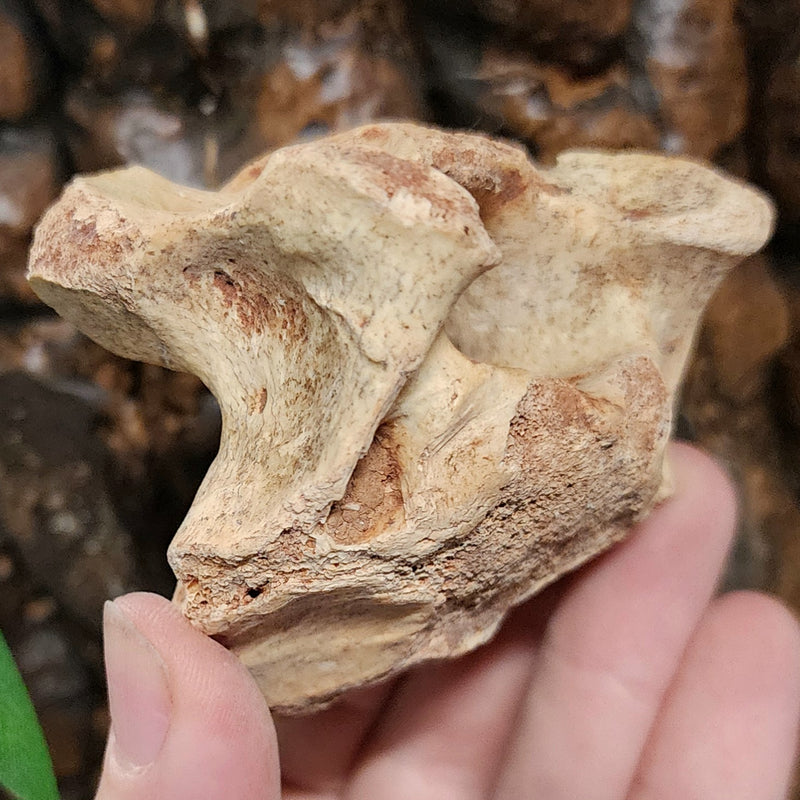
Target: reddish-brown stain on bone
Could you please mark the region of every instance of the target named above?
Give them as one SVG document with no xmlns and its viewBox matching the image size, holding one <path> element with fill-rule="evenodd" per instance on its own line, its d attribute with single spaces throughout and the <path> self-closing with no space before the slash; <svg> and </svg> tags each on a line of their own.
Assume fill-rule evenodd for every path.
<svg viewBox="0 0 800 800">
<path fill-rule="evenodd" d="M 325 526 L 326 532 L 337 542 L 343 544 L 356 544 L 363 543 L 380 534 L 389 526 L 403 522 L 403 504 L 400 483 L 400 466 L 395 447 L 392 442 L 390 426 L 385 425 L 379 429 L 372 444 L 367 452 L 358 462 L 342 499 L 333 505 Z"/>
</svg>

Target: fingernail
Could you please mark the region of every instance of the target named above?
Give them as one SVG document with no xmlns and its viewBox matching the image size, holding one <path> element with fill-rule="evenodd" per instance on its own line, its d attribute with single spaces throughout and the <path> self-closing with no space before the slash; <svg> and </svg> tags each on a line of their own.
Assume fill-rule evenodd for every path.
<svg viewBox="0 0 800 800">
<path fill-rule="evenodd" d="M 104 606 L 104 643 L 111 723 L 109 749 L 121 767 L 133 770 L 141 770 L 154 762 L 162 748 L 170 723 L 171 701 L 165 665 L 156 648 L 141 632 L 118 604 L 109 600 Z"/>
</svg>

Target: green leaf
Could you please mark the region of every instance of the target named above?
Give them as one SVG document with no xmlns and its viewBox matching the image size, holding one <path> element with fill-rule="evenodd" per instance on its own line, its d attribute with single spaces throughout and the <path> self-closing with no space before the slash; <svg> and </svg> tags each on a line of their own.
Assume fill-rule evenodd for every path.
<svg viewBox="0 0 800 800">
<path fill-rule="evenodd" d="M 19 800 L 59 800 L 55 776 L 45 740 L 28 693 L 4 638 L 0 631 L 0 784 Z"/>
</svg>

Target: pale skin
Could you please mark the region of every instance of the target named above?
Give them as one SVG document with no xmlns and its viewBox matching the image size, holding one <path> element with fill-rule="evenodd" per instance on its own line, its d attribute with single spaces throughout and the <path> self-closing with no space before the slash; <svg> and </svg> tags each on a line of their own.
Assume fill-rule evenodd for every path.
<svg viewBox="0 0 800 800">
<path fill-rule="evenodd" d="M 426 665 L 390 684 L 358 691 L 328 710 L 308 718 L 273 718 L 247 672 L 230 653 L 192 628 L 165 599 L 143 593 L 117 599 L 106 615 L 106 644 L 112 728 L 97 800 L 162 800 L 166 798 L 269 800 L 623 800 L 777 800 L 788 793 L 800 717 L 800 630 L 792 615 L 776 601 L 758 593 L 715 594 L 734 528 L 735 500 L 728 482 L 708 458 L 687 446 L 673 446 L 677 493 L 643 522 L 625 543 L 516 611 L 492 643 L 461 660 Z"/>
</svg>

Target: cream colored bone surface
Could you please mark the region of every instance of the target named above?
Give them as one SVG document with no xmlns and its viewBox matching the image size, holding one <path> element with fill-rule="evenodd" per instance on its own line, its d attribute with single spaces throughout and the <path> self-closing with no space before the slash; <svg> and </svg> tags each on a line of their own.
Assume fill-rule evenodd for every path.
<svg viewBox="0 0 800 800">
<path fill-rule="evenodd" d="M 566 152 L 551 171 L 537 168 L 518 147 L 476 135 L 451 133 L 409 124 L 380 124 L 272 153 L 248 167 L 218 193 L 178 187 L 139 167 L 75 179 L 39 224 L 31 254 L 29 280 L 42 298 L 96 340 L 120 355 L 195 373 L 207 383 L 223 410 L 223 435 L 217 456 L 168 552 L 179 582 L 175 599 L 192 622 L 239 653 L 273 707 L 286 712 L 304 712 L 330 702 L 347 689 L 384 678 L 422 660 L 459 655 L 490 639 L 508 609 L 618 540 L 665 494 L 663 463 L 673 400 L 702 307 L 727 269 L 765 243 L 773 211 L 759 193 L 697 163 L 641 153 Z"/>
</svg>

